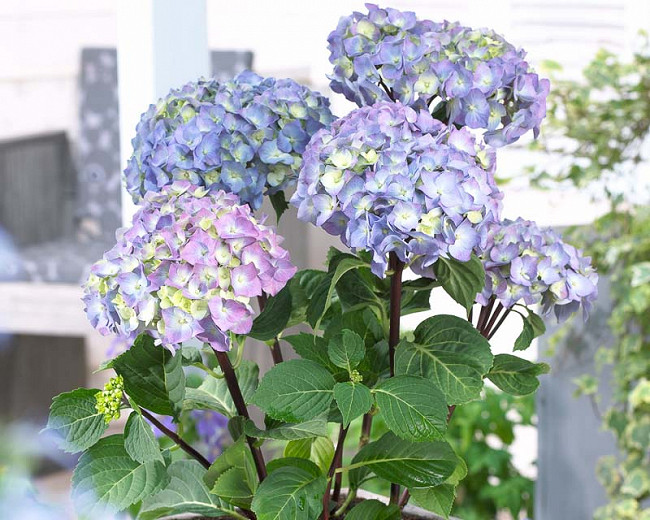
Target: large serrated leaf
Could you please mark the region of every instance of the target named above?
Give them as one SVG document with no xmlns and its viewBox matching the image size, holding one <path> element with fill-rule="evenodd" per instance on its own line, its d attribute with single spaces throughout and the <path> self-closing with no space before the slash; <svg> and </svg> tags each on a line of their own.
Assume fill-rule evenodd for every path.
<svg viewBox="0 0 650 520">
<path fill-rule="evenodd" d="M 343 419 L 343 426 L 347 427 L 352 420 L 368 412 L 372 406 L 373 402 L 372 395 L 369 388 L 360 383 L 346 382 L 341 383 L 337 383 L 334 388 L 334 397 Z"/>
<path fill-rule="evenodd" d="M 229 507 L 215 495 L 210 494 L 202 479 L 205 471 L 197 461 L 191 460 L 181 460 L 171 463 L 167 470 L 170 480 L 166 487 L 156 494 L 144 500 L 137 520 L 153 520 L 166 516 L 186 514 L 196 514 L 211 518 L 229 515 Z"/>
<path fill-rule="evenodd" d="M 390 378 L 374 389 L 375 397 L 379 411 L 389 429 L 402 438 L 411 441 L 425 441 L 443 438 L 446 429 L 448 409 L 443 393 L 433 386 L 430 381 L 421 377 L 404 375 Z"/>
<path fill-rule="evenodd" d="M 245 433 L 251 437 L 261 439 L 269 439 L 289 441 L 307 438 L 320 437 L 324 437 L 328 435 L 327 422 L 326 417 L 322 416 L 305 422 L 293 424 L 283 424 L 267 430 L 262 430 L 256 427 L 252 421 L 247 421 L 245 425 Z"/>
<path fill-rule="evenodd" d="M 131 399 L 144 408 L 158 414 L 178 417 L 185 393 L 185 378 L 182 365 L 182 354 L 173 355 L 169 350 L 154 344 L 154 339 L 146 334 L 141 334 L 135 341 L 133 346 L 114 360 L 112 366 L 117 373 L 123 377 L 125 390 Z"/>
<path fill-rule="evenodd" d="M 330 339 L 328 346 L 328 354 L 331 361 L 339 368 L 344 368 L 349 374 L 362 361 L 365 355 L 365 349 L 364 340 L 356 333 L 345 328 L 341 333 L 336 335 Z"/>
<path fill-rule="evenodd" d="M 539 384 L 538 376 L 547 373 L 551 369 L 546 363 L 534 363 L 518 357 L 507 354 L 498 354 L 494 359 L 494 364 L 487 376 L 495 385 L 505 392 L 517 396 L 521 396 L 529 394 L 533 392 L 538 388 Z"/>
<path fill-rule="evenodd" d="M 445 518 L 449 518 L 456 494 L 455 486 L 451 484 L 442 484 L 437 486 L 426 488 L 410 488 L 411 497 L 417 505 L 427 510 L 442 516 Z"/>
<path fill-rule="evenodd" d="M 274 338 L 285 329 L 290 317 L 292 309 L 292 296 L 290 282 L 274 296 L 269 298 L 263 310 L 254 320 L 251 330 L 247 335 L 261 341 L 267 341 Z"/>
<path fill-rule="evenodd" d="M 435 273 L 438 280 L 447 293 L 467 310 L 471 308 L 475 301 L 476 295 L 482 291 L 485 283 L 485 272 L 482 263 L 474 253 L 468 262 L 462 262 L 449 257 L 449 259 L 441 258 L 434 264 Z"/>
<path fill-rule="evenodd" d="M 335 381 L 331 374 L 323 367 L 315 362 L 307 360 L 290 360 L 275 366 L 264 376 L 253 398 L 252 402 L 264 410 L 267 414 L 276 419 L 288 422 L 299 422 L 308 420 L 327 412 L 333 399 L 333 389 Z"/>
<path fill-rule="evenodd" d="M 309 461 L 304 461 L 298 466 L 283 466 L 271 472 L 258 488 L 252 503 L 252 510 L 256 513 L 258 520 L 313 520 L 319 517 L 322 511 L 326 480 L 315 464 L 305 465 Z"/>
<path fill-rule="evenodd" d="M 163 463 L 156 461 L 141 464 L 133 460 L 124 448 L 124 439 L 122 435 L 113 435 L 101 439 L 81 456 L 72 477 L 72 499 L 81 518 L 99 518 L 122 510 L 148 497 L 166 485 L 169 480 Z"/>
<path fill-rule="evenodd" d="M 362 448 L 352 461 L 351 468 L 355 468 L 356 474 L 349 474 L 352 487 L 362 480 L 364 472 L 372 472 L 381 478 L 408 487 L 427 487 L 439 485 L 452 475 L 458 462 L 457 457 L 449 444 L 443 441 L 413 443 L 400 439 L 394 434 L 389 432 L 383 435 L 378 441 L 372 442 Z"/>
<path fill-rule="evenodd" d="M 79 388 L 70 392 L 63 393 L 53 398 L 46 430 L 53 433 L 55 440 L 61 449 L 70 453 L 80 452 L 94 445 L 101 437 L 107 428 L 107 424 L 104 415 L 97 411 L 95 394 L 100 390 Z"/>
<path fill-rule="evenodd" d="M 204 380 L 198 388 L 186 388 L 185 400 L 183 405 L 184 409 L 209 409 L 214 410 L 230 418 L 237 416 L 237 411 L 227 386 L 225 379 L 220 379 L 207 375 Z M 244 360 L 235 371 L 245 402 L 249 403 L 258 385 L 259 369 L 254 362 Z"/>
<path fill-rule="evenodd" d="M 399 520 L 402 518 L 400 508 L 395 504 L 386 505 L 377 500 L 365 500 L 357 505 L 345 516 L 346 520 Z"/>
<path fill-rule="evenodd" d="M 327 471 L 333 459 L 335 450 L 332 440 L 328 437 L 315 437 L 317 438 L 295 440 L 287 443 L 284 452 L 284 457 L 305 459 L 314 463 L 320 468 L 323 473 Z"/>
<path fill-rule="evenodd" d="M 131 458 L 137 462 L 144 463 L 157 460 L 164 463 L 164 460 L 157 441 L 151 427 L 140 414 L 134 411 L 129 417 L 124 429 L 124 447 Z"/>
</svg>

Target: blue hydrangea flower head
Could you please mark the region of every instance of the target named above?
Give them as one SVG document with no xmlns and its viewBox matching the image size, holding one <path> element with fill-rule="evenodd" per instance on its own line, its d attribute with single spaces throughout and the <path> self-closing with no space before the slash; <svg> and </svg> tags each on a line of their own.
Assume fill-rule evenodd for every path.
<svg viewBox="0 0 650 520">
<path fill-rule="evenodd" d="M 545 116 L 549 82 L 535 74 L 525 60 L 525 51 L 517 49 L 494 31 L 468 28 L 455 23 L 418 20 L 414 13 L 382 8 L 367 3 L 368 13 L 355 12 L 341 19 L 337 27 L 329 36 L 330 61 L 334 65 L 330 88 L 361 106 L 370 105 L 379 100 L 396 100 L 408 105 L 429 109 L 447 123 L 485 130 L 485 142 L 496 147 L 514 142 L 531 128 L 537 136 L 540 122 Z"/>
<path fill-rule="evenodd" d="M 195 338 L 220 350 L 229 350 L 229 332 L 245 334 L 252 328 L 253 310 L 249 300 L 265 293 L 274 296 L 297 271 L 290 261 L 289 253 L 280 246 L 282 239 L 273 229 L 254 218 L 250 206 L 241 205 L 236 195 L 222 191 L 209 191 L 185 181 L 178 181 L 157 192 L 147 192 L 141 207 L 134 217 L 132 226 L 117 231 L 117 244 L 92 266 L 90 275 L 84 287 L 84 300 L 88 317 L 92 325 L 105 335 L 113 334 L 131 340 L 141 333 L 148 333 L 164 346 L 173 350 L 183 342 Z"/>
<path fill-rule="evenodd" d="M 540 229 L 534 222 L 520 219 L 514 221 L 508 220 L 491 224 L 488 233 L 488 245 L 481 256 L 486 272 L 486 284 L 483 292 L 478 295 L 477 302 L 485 306 L 493 296 L 506 308 L 522 302 L 527 305 L 541 304 L 544 314 L 553 310 L 558 320 L 563 321 L 582 306 L 585 320 L 597 295 L 598 276 L 591 264 L 591 258 L 583 256 L 579 250 L 563 241 L 557 233 L 551 229 Z"/>
<path fill-rule="evenodd" d="M 425 276 L 433 276 L 432 264 L 441 256 L 466 261 L 487 242 L 487 225 L 499 218 L 502 195 L 494 182 L 495 152 L 476 141 L 468 130 L 448 127 L 431 116 L 426 110 L 417 111 L 403 104 L 382 101 L 374 105 L 357 109 L 315 134 L 306 149 L 296 191 L 291 201 L 298 209 L 298 217 L 321 227 L 331 234 L 338 235 L 345 244 L 354 250 L 367 250 L 373 253 L 372 270 L 379 276 L 384 276 L 389 252 L 393 251 L 416 272 Z"/>
<path fill-rule="evenodd" d="M 234 193 L 245 203 L 256 209 L 261 206 L 263 195 L 281 191 L 294 183 L 301 163 L 301 156 L 310 137 L 333 120 L 327 99 L 290 79 L 263 78 L 247 70 L 231 80 L 219 85 L 215 80 L 199 80 L 172 91 L 142 115 L 133 143 L 134 151 L 125 171 L 126 187 L 137 204 L 148 191 L 156 192 L 178 180 L 186 180 L 197 186 Z"/>
</svg>

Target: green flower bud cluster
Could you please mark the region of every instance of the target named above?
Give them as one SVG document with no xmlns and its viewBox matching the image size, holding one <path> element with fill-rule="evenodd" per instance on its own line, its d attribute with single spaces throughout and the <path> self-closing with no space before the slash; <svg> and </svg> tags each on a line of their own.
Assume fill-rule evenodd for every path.
<svg viewBox="0 0 650 520">
<path fill-rule="evenodd" d="M 106 424 L 110 423 L 113 420 L 119 419 L 120 415 L 120 408 L 124 394 L 123 388 L 124 384 L 122 376 L 118 375 L 105 384 L 104 389 L 95 394 L 96 404 L 96 410 L 104 416 Z"/>
</svg>

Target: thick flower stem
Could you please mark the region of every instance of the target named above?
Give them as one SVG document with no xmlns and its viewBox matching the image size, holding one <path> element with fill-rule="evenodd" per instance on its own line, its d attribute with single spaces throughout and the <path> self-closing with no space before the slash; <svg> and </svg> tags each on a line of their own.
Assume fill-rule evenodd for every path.
<svg viewBox="0 0 650 520">
<path fill-rule="evenodd" d="M 143 416 L 159 430 L 168 437 L 189 455 L 200 463 L 204 468 L 208 469 L 211 465 L 209 461 L 201 454 L 186 442 L 176 433 L 169 429 L 152 414 L 144 408 L 140 407 L 140 410 Z"/>
<path fill-rule="evenodd" d="M 373 416 L 369 411 L 368 413 L 364 414 L 362 421 L 361 431 L 359 443 L 359 449 L 363 448 L 369 442 L 371 433 Z"/>
<path fill-rule="evenodd" d="M 330 492 L 336 469 L 341 466 L 342 462 L 344 444 L 347 433 L 347 428 L 344 428 L 341 424 L 336 448 L 333 459 L 328 472 L 328 481 L 325 493 L 323 499 L 323 512 L 321 516 L 321 520 L 329 520 L 330 516 Z M 332 496 L 333 500 L 338 501 L 338 495 L 336 499 Z M 340 493 L 340 482 L 339 484 L 338 493 Z M 340 472 L 337 476 L 341 476 Z"/>
<path fill-rule="evenodd" d="M 270 348 L 273 361 L 275 366 L 283 361 L 283 357 L 279 340 L 276 336 L 273 343 L 273 344 Z M 267 300 L 267 296 L 264 292 L 262 295 L 258 296 L 258 304 L 261 313 L 263 311 L 266 305 Z"/>
<path fill-rule="evenodd" d="M 488 333 L 487 339 L 490 340 L 493 336 L 498 330 L 512 310 L 509 307 L 505 312 L 501 318 L 496 324 Z"/>
<path fill-rule="evenodd" d="M 390 373 L 391 378 L 395 375 L 395 349 L 400 340 L 401 296 L 402 298 L 402 276 L 404 265 L 393 251 L 389 256 L 389 268 L 392 272 L 390 291 L 389 337 L 389 351 Z M 400 492 L 400 486 L 391 482 L 390 502 L 394 504 L 398 504 Z"/>
<path fill-rule="evenodd" d="M 231 362 L 226 352 L 221 352 L 213 349 L 217 358 L 236 409 L 239 415 L 249 419 L 250 417 Z M 266 478 L 266 468 L 262 453 L 259 447 L 255 446 L 255 439 L 247 436 L 246 439 L 252 453 L 260 483 Z"/>
<path fill-rule="evenodd" d="M 497 319 L 503 308 L 503 304 L 499 303 L 493 313 L 489 320 L 484 327 L 484 330 L 480 332 L 487 338 L 489 336 L 489 332 L 492 328 L 497 320 Z"/>
</svg>

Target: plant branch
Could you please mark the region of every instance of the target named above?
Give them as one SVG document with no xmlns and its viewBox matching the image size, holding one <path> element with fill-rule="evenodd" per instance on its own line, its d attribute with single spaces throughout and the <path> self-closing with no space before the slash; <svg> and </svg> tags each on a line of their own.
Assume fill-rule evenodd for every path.
<svg viewBox="0 0 650 520">
<path fill-rule="evenodd" d="M 400 507 L 400 509 L 405 507 L 408 502 L 410 498 L 410 493 L 408 489 L 405 489 L 400 498 L 398 503 L 398 507 Z"/>
<path fill-rule="evenodd" d="M 273 345 L 270 346 L 271 354 L 275 366 L 283 361 L 283 357 L 279 340 L 277 336 L 274 339 Z M 267 301 L 267 297 L 266 293 L 262 293 L 262 295 L 258 296 L 258 304 L 261 313 L 263 311 L 266 305 Z"/>
<path fill-rule="evenodd" d="M 490 340 L 498 330 L 504 322 L 507 317 L 510 313 L 512 309 L 510 308 L 505 311 L 501 318 L 494 327 L 488 334 L 487 339 Z"/>
<path fill-rule="evenodd" d="M 501 302 L 500 301 L 491 317 L 487 322 L 484 329 L 486 329 L 481 333 L 487 338 L 489 334 L 489 332 L 494 325 L 500 313 L 504 307 L 503 306 Z"/>
<path fill-rule="evenodd" d="M 184 451 L 189 455 L 200 463 L 205 469 L 209 469 L 211 465 L 209 461 L 201 454 L 180 437 L 179 435 L 168 428 L 151 413 L 140 406 L 140 410 L 143 416 L 159 430 L 174 442 Z"/>
<path fill-rule="evenodd" d="M 225 378 L 229 391 L 239 415 L 249 419 L 250 417 L 233 368 L 230 360 L 226 352 L 221 352 L 215 349 L 213 349 Z M 267 476 L 265 464 L 261 450 L 255 444 L 255 439 L 246 435 L 246 439 L 252 453 L 257 472 L 260 482 Z"/>
<path fill-rule="evenodd" d="M 392 272 L 390 291 L 389 337 L 389 349 L 390 375 L 392 378 L 395 374 L 395 348 L 399 344 L 400 338 L 401 301 L 402 293 L 402 275 L 404 267 L 404 262 L 400 261 L 395 252 L 389 253 L 389 268 Z M 400 485 L 391 482 L 390 502 L 395 504 L 399 501 Z"/>
<path fill-rule="evenodd" d="M 344 444 L 347 433 L 347 428 L 345 428 L 341 425 L 337 442 L 337 444 L 333 459 L 328 472 L 328 481 L 325 493 L 323 499 L 323 512 L 321 516 L 321 520 L 329 520 L 330 516 L 330 493 L 332 482 L 335 477 L 336 469 L 341 466 L 342 462 Z M 341 473 L 336 474 L 336 478 L 341 477 Z M 340 484 L 339 486 L 339 494 L 340 492 Z"/>
<path fill-rule="evenodd" d="M 359 443 L 359 449 L 363 448 L 369 442 L 371 433 L 372 426 L 373 416 L 369 411 L 368 413 L 364 414 L 362 421 L 361 431 Z"/>
</svg>

